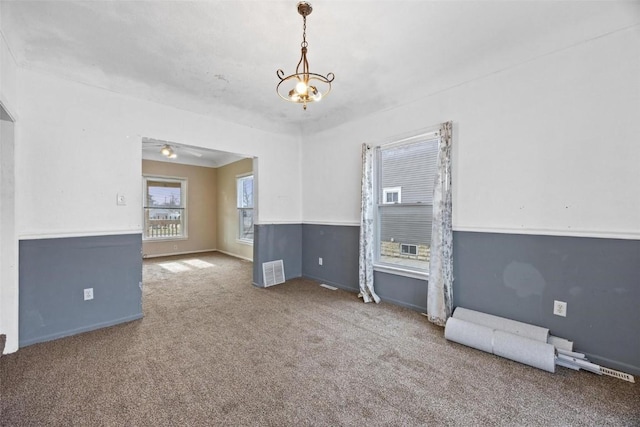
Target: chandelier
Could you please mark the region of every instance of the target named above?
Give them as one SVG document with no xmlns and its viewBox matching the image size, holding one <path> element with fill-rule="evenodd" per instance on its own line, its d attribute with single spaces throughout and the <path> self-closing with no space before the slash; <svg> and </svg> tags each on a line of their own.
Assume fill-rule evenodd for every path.
<svg viewBox="0 0 640 427">
<path fill-rule="evenodd" d="M 310 72 L 307 57 L 306 58 L 308 44 L 306 40 L 306 17 L 312 12 L 312 8 L 311 4 L 301 0 L 297 5 L 298 12 L 303 18 L 303 40 L 301 44 L 301 56 L 296 68 L 296 72 L 286 77 L 285 78 L 282 69 L 277 70 L 277 75 L 280 80 L 277 86 L 276 90 L 279 96 L 285 100 L 296 103 L 302 103 L 305 111 L 308 103 L 319 101 L 331 91 L 331 84 L 335 77 L 333 73 L 329 73 L 325 76 Z"/>
</svg>

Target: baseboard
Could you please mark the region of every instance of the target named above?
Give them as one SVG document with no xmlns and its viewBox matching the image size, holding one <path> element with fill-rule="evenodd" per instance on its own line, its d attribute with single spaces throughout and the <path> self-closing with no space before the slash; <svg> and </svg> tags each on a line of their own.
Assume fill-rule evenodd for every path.
<svg viewBox="0 0 640 427">
<path fill-rule="evenodd" d="M 24 347 L 39 343 L 58 339 L 79 334 L 82 333 L 117 325 L 118 324 L 125 323 L 144 318 L 143 317 L 143 313 L 133 315 L 95 324 L 61 332 L 31 339 L 26 341 L 19 342 L 19 347 Z"/>
<path fill-rule="evenodd" d="M 202 253 L 211 252 L 215 252 L 219 250 L 215 249 L 204 249 L 206 250 L 188 251 L 180 252 L 176 252 L 160 254 L 143 254 L 143 259 L 156 258 L 172 256 L 185 255 Z"/>
<path fill-rule="evenodd" d="M 221 250 L 218 249 L 214 251 L 216 251 L 230 256 L 248 261 L 253 262 L 253 259 L 251 258 L 244 257 L 236 254 Z"/>
<path fill-rule="evenodd" d="M 427 310 L 426 306 L 422 307 L 417 305 L 411 304 L 398 300 L 393 299 L 391 298 L 387 298 L 379 294 L 377 295 L 380 297 L 381 301 L 386 302 L 409 309 L 422 313 L 426 312 Z"/>
<path fill-rule="evenodd" d="M 317 277 L 316 277 L 309 275 L 303 275 L 303 278 L 313 280 L 317 282 L 322 283 L 339 288 L 340 289 L 346 291 L 357 293 L 359 292 L 359 288 L 355 288 L 346 286 L 343 284 L 338 283 L 330 281 Z"/>
<path fill-rule="evenodd" d="M 597 364 L 603 367 L 612 369 L 616 370 L 636 376 L 640 376 L 640 367 L 599 356 L 594 354 L 588 353 L 584 353 L 589 361 L 593 363 Z M 576 350 L 579 351 L 579 348 Z"/>
</svg>

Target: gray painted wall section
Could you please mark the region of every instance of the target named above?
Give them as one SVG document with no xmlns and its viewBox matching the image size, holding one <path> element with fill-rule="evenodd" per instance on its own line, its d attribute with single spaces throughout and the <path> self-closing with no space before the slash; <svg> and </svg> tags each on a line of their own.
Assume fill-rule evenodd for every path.
<svg viewBox="0 0 640 427">
<path fill-rule="evenodd" d="M 347 290 L 359 293 L 358 274 L 359 252 L 359 226 L 344 226 L 303 224 L 303 244 L 302 251 L 303 255 L 302 272 L 303 276 Z M 427 281 L 415 279 L 375 271 L 374 279 L 376 292 L 383 300 L 419 311 L 425 311 L 426 305 Z M 323 266 L 318 265 L 318 257 L 323 257 Z"/>
<path fill-rule="evenodd" d="M 303 224 L 302 231 L 303 245 L 302 256 L 302 272 L 303 276 L 311 279 L 347 290 L 358 292 L 359 230 L 359 226 L 339 226 L 325 225 Z M 323 266 L 319 265 L 318 259 L 323 258 Z"/>
<path fill-rule="evenodd" d="M 140 285 L 142 278 L 142 260 L 141 255 L 142 239 L 140 234 L 99 236 L 29 240 L 22 240 L 19 244 L 19 342 L 20 347 L 142 318 L 142 293 Z M 93 288 L 94 300 L 83 301 L 84 288 Z"/>
<path fill-rule="evenodd" d="M 377 271 L 374 274 L 374 287 L 376 292 L 382 300 L 420 312 L 426 312 L 427 293 L 428 281 Z"/>
<path fill-rule="evenodd" d="M 259 224 L 254 226 L 253 261 L 253 283 L 255 286 L 264 287 L 262 268 L 262 263 L 282 259 L 284 264 L 285 276 L 286 280 L 302 276 L 302 224 Z"/>
<path fill-rule="evenodd" d="M 462 232 L 454 232 L 454 305 L 477 310 L 549 328 L 552 334 L 573 340 L 577 351 L 585 352 L 594 363 L 640 376 L 640 340 L 637 335 L 640 328 L 640 240 L 631 240 Z M 552 314 L 554 299 L 567 302 L 567 318 Z"/>
</svg>

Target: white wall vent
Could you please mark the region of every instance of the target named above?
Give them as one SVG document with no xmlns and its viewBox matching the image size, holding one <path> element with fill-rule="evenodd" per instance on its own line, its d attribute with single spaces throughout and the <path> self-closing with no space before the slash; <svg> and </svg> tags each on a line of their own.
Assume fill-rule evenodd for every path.
<svg viewBox="0 0 640 427">
<path fill-rule="evenodd" d="M 262 264 L 263 270 L 263 279 L 265 287 L 283 283 L 285 282 L 285 276 L 283 264 L 283 260 L 275 260 L 277 261 L 266 262 Z"/>
</svg>

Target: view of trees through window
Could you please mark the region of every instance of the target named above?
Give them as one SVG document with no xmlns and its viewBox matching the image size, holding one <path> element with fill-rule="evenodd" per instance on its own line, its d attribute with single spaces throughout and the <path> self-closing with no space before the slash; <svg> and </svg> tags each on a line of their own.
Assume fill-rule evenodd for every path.
<svg viewBox="0 0 640 427">
<path fill-rule="evenodd" d="M 238 236 L 239 240 L 249 241 L 253 241 L 254 229 L 254 213 L 253 209 L 254 205 L 253 196 L 253 175 L 246 176 L 237 178 L 237 204 L 239 219 L 239 225 Z"/>
</svg>

